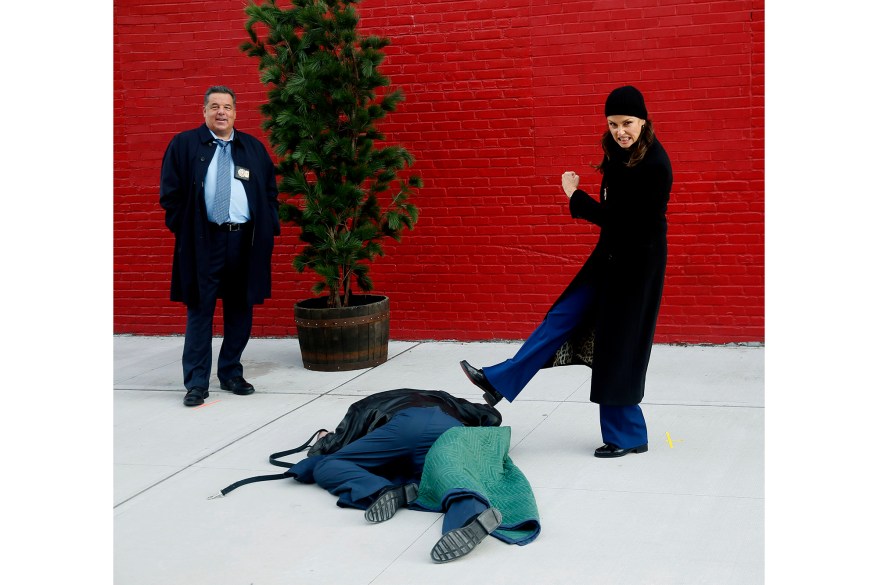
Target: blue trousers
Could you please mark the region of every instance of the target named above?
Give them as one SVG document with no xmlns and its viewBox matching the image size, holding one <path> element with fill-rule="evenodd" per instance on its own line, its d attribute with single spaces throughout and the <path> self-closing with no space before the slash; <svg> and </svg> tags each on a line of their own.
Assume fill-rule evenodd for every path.
<svg viewBox="0 0 878 585">
<path fill-rule="evenodd" d="M 212 344 L 213 322 L 217 299 L 221 289 L 223 294 L 223 340 L 217 362 L 217 374 L 221 382 L 244 374 L 241 357 L 250 337 L 252 327 L 253 307 L 247 301 L 247 258 L 251 233 L 248 229 L 235 232 L 211 232 L 211 254 L 208 281 L 202 289 L 202 297 L 197 305 L 187 306 L 187 320 L 182 361 L 185 388 L 209 388 L 212 360 Z"/>
<path fill-rule="evenodd" d="M 395 413 L 389 422 L 343 447 L 334 453 L 324 456 L 314 467 L 313 476 L 316 483 L 339 498 L 338 504 L 343 507 L 367 508 L 383 488 L 418 481 L 421 475 L 427 451 L 445 430 L 463 424 L 437 407 L 425 408 L 408 408 Z"/>
<path fill-rule="evenodd" d="M 610 443 L 624 449 L 638 447 L 648 443 L 647 429 L 645 420 L 640 405 L 615 406 L 600 405 L 600 424 L 604 443 Z"/>
<path fill-rule="evenodd" d="M 482 512 L 488 508 L 480 499 L 462 494 L 445 501 L 446 507 L 443 520 L 442 534 L 444 534 L 456 528 L 460 528 L 468 523 Z"/>
<path fill-rule="evenodd" d="M 525 341 L 513 357 L 499 364 L 483 368 L 484 374 L 496 390 L 511 403 L 526 385 L 556 352 L 581 321 L 594 298 L 594 289 L 588 286 L 581 286 L 560 299 L 549 312 L 541 323 Z"/>
<path fill-rule="evenodd" d="M 427 453 L 439 436 L 450 428 L 463 425 L 460 421 L 450 416 L 437 407 L 422 408 L 408 408 L 395 413 L 389 422 L 333 453 L 320 458 L 313 466 L 313 477 L 317 484 L 339 498 L 337 504 L 341 507 L 365 509 L 374 501 L 382 489 L 419 481 Z M 462 526 L 474 516 L 485 510 L 486 506 L 475 497 L 462 496 L 448 503 L 443 522 L 443 532 Z"/>
<path fill-rule="evenodd" d="M 513 357 L 499 364 L 483 368 L 483 373 L 496 390 L 511 402 L 516 398 L 527 384 L 555 353 L 581 321 L 594 299 L 594 289 L 588 286 L 581 286 L 571 291 L 557 302 L 542 322 L 526 340 Z M 647 443 L 646 423 L 640 405 L 620 406 L 608 406 L 600 405 L 600 417 L 603 440 L 623 448 L 637 447 Z"/>
</svg>

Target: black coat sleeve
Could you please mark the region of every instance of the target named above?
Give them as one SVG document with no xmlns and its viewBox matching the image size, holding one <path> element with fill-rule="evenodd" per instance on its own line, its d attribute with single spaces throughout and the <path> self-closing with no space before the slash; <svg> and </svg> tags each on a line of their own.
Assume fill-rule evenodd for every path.
<svg viewBox="0 0 878 585">
<path fill-rule="evenodd" d="M 281 231 L 278 213 L 279 204 L 278 202 L 277 171 L 275 166 L 267 150 L 262 147 L 263 163 L 266 166 L 264 191 L 266 195 L 272 215 L 273 235 L 279 236 Z"/>
<path fill-rule="evenodd" d="M 604 219 L 604 211 L 601 205 L 585 192 L 577 188 L 571 196 L 569 204 L 571 214 L 573 218 L 586 220 L 599 226 L 603 225 Z"/>
<path fill-rule="evenodd" d="M 163 156 L 160 180 L 160 205 L 165 211 L 165 224 L 171 232 L 175 233 L 179 231 L 184 200 L 186 193 L 186 180 L 183 174 L 180 161 L 180 149 L 179 140 L 176 136 L 169 144 Z"/>
</svg>

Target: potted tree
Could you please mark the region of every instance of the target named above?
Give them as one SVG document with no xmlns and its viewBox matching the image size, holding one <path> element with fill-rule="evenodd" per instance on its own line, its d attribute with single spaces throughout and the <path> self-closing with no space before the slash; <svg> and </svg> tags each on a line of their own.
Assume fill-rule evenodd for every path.
<svg viewBox="0 0 878 585">
<path fill-rule="evenodd" d="M 389 91 L 390 80 L 379 72 L 388 38 L 359 35 L 359 17 L 354 5 L 360 0 L 293 0 L 287 8 L 280 8 L 275 0 L 253 1 L 245 9 L 248 19 L 245 26 L 250 39 L 240 47 L 248 55 L 259 59 L 260 81 L 268 87 L 268 101 L 262 105 L 263 127 L 278 158 L 279 192 L 289 197 L 279 205 L 280 219 L 298 225 L 304 246 L 292 262 L 297 272 L 312 271 L 318 280 L 311 290 L 318 296 L 297 303 L 295 310 L 299 341 L 306 368 L 324 371 L 359 369 L 386 362 L 389 336 L 389 301 L 386 296 L 371 295 L 370 262 L 384 254 L 381 242 L 387 236 L 399 241 L 403 230 L 412 229 L 418 218 L 418 208 L 408 200 L 414 189 L 423 186 L 420 177 L 406 171 L 415 161 L 404 147 L 387 144 L 375 124 L 395 109 L 404 96 L 400 90 Z M 355 285 L 364 293 L 355 295 Z"/>
</svg>

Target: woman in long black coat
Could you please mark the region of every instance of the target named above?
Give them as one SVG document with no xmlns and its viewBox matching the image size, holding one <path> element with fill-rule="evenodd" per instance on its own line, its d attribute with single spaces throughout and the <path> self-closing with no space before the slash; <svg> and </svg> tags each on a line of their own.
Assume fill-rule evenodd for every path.
<svg viewBox="0 0 878 585">
<path fill-rule="evenodd" d="M 672 184 L 672 171 L 668 156 L 654 134 L 642 94 L 631 85 L 615 89 L 607 99 L 605 109 L 608 127 L 602 139 L 604 154 L 599 169 L 603 176 L 598 201 L 579 188 L 579 176 L 570 170 L 562 175 L 562 187 L 569 199 L 571 216 L 591 222 L 601 227 L 598 243 L 580 271 L 512 359 L 478 370 L 465 360 L 460 363 L 469 379 L 485 391 L 485 400 L 493 405 L 503 398 L 512 401 L 542 367 L 582 363 L 592 366 L 591 400 L 599 405 L 604 445 L 595 451 L 596 457 L 614 457 L 645 452 L 648 444 L 645 419 L 639 405 L 643 398 L 646 375 L 661 298 L 667 257 L 667 232 L 666 211 Z"/>
</svg>

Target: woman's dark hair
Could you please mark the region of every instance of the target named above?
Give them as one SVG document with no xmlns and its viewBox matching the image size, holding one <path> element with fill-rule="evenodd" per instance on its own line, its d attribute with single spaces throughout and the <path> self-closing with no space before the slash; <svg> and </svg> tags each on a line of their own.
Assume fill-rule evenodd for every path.
<svg viewBox="0 0 878 585">
<path fill-rule="evenodd" d="M 652 121 L 647 119 L 642 129 L 637 141 L 630 150 L 631 154 L 626 166 L 632 167 L 638 164 L 644 157 L 647 151 L 654 141 L 655 137 Z M 605 155 L 601 163 L 597 166 L 597 170 L 603 173 L 605 165 L 610 156 L 611 147 L 616 143 L 609 129 L 602 135 L 601 144 L 602 148 Z"/>
</svg>

